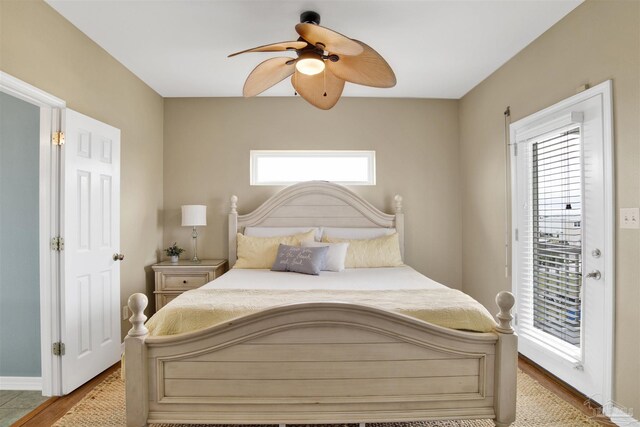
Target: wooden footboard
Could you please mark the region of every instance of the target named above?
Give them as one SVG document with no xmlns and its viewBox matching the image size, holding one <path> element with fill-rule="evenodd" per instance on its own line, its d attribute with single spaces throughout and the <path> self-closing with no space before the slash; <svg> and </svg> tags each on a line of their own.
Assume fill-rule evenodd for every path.
<svg viewBox="0 0 640 427">
<path fill-rule="evenodd" d="M 134 294 L 129 301 L 133 326 L 126 339 L 127 426 L 138 426 L 154 423 L 298 424 L 384 422 L 442 419 L 494 418 L 497 425 L 508 426 L 515 418 L 516 338 L 510 325 L 513 296 L 505 291 L 498 296 L 500 326 L 492 333 L 474 333 L 447 329 L 405 316 L 370 307 L 339 303 L 312 303 L 281 306 L 188 334 L 162 337 L 149 337 L 144 326 L 146 298 L 143 294 Z"/>
</svg>

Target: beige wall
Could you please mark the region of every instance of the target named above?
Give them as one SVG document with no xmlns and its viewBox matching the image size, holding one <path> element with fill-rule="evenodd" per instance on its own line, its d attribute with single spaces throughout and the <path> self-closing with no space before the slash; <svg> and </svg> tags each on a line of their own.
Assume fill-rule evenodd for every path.
<svg viewBox="0 0 640 427">
<path fill-rule="evenodd" d="M 436 280 L 457 288 L 461 282 L 460 255 L 461 248 L 459 183 L 458 120 L 458 102 L 446 100 L 373 99 L 344 98 L 330 111 L 320 111 L 299 98 L 211 99 L 165 99 L 164 199 L 165 203 L 164 232 L 165 245 L 175 241 L 190 251 L 190 231 L 180 226 L 180 205 L 202 203 L 208 205 L 208 226 L 202 230 L 198 254 L 207 257 L 226 257 L 228 199 L 233 194 L 239 196 L 239 213 L 250 212 L 280 187 L 250 187 L 249 182 L 249 149 L 350 149 L 377 150 L 377 185 L 373 187 L 351 187 L 379 208 L 390 212 L 392 197 L 399 192 L 404 198 L 406 217 L 406 257 L 409 264 Z"/>
<path fill-rule="evenodd" d="M 589 0 L 567 16 L 465 96 L 460 102 L 460 119 L 463 231 L 463 289 L 484 304 L 490 307 L 496 292 L 511 287 L 510 280 L 504 277 L 503 225 L 505 220 L 504 209 L 503 110 L 510 105 L 513 121 L 517 120 L 574 94 L 577 87 L 586 83 L 593 85 L 609 79 L 613 80 L 615 146 L 616 196 L 617 207 L 638 207 L 640 201 L 640 1 L 593 1 Z M 622 405 L 640 410 L 640 237 L 638 230 L 618 230 L 616 234 L 616 313 L 614 399 Z"/>
<path fill-rule="evenodd" d="M 514 121 L 573 94 L 579 85 L 614 79 L 614 95 L 617 207 L 640 206 L 640 1 L 587 1 L 459 101 L 343 98 L 334 109 L 322 113 L 299 99 L 285 98 L 231 99 L 163 99 L 43 2 L 2 0 L 0 4 L 0 69 L 67 101 L 68 107 L 122 129 L 122 251 L 128 256 L 122 267 L 122 301 L 139 290 L 151 295 L 153 282 L 147 266 L 156 261 L 157 249 L 175 241 L 189 249 L 189 230 L 180 227 L 180 204 L 207 203 L 209 225 L 201 231 L 200 252 L 201 257 L 226 257 L 226 217 L 229 195 L 238 194 L 240 212 L 249 212 L 279 187 L 249 187 L 249 149 L 375 149 L 378 157 L 378 186 L 353 188 L 372 202 L 379 208 L 390 211 L 392 195 L 399 193 L 405 197 L 407 262 L 434 279 L 454 287 L 462 288 L 490 308 L 494 307 L 493 299 L 497 291 L 511 287 L 503 272 L 503 180 L 502 111 L 510 104 Z M 616 237 L 616 318 L 615 399 L 624 405 L 640 409 L 640 309 L 640 237 L 637 230 L 618 230 Z"/>
<path fill-rule="evenodd" d="M 68 107 L 121 129 L 121 251 L 126 255 L 121 274 L 121 298 L 123 306 L 131 293 L 146 291 L 149 295 L 153 287 L 152 277 L 144 268 L 157 261 L 157 251 L 162 245 L 162 232 L 161 217 L 163 202 L 162 182 L 163 122 L 163 99 L 102 49 L 42 1 L 2 1 L 0 3 L 0 69 L 66 101 Z M 122 322 L 122 332 L 126 333 L 130 326 L 127 322 Z"/>
</svg>

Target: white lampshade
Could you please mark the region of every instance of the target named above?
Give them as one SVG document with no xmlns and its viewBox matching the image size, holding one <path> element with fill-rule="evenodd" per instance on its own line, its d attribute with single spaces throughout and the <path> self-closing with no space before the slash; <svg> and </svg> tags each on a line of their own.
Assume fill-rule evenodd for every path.
<svg viewBox="0 0 640 427">
<path fill-rule="evenodd" d="M 206 226 L 206 205 L 182 205 L 182 226 Z"/>
</svg>

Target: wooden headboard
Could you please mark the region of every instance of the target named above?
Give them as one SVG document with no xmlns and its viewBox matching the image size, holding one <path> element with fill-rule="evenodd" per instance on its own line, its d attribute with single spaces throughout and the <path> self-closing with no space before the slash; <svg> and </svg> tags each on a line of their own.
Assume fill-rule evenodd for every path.
<svg viewBox="0 0 640 427">
<path fill-rule="evenodd" d="M 394 214 L 384 213 L 345 187 L 334 183 L 322 181 L 310 181 L 289 186 L 271 197 L 254 211 L 244 215 L 238 215 L 237 209 L 238 197 L 231 195 L 231 207 L 229 215 L 229 263 L 231 267 L 236 262 L 237 232 L 243 232 L 245 227 L 252 226 L 275 227 L 350 227 L 354 228 L 365 227 L 395 228 L 399 236 L 401 253 L 404 259 L 404 215 L 402 211 L 402 197 L 397 194 L 394 198 Z"/>
</svg>

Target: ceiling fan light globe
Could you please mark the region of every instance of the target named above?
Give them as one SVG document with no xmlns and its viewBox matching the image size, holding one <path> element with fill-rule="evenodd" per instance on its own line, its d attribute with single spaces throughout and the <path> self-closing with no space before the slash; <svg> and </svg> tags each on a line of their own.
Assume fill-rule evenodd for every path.
<svg viewBox="0 0 640 427">
<path fill-rule="evenodd" d="M 324 71 L 325 65 L 323 60 L 315 58 L 305 58 L 297 61 L 296 64 L 296 69 L 301 73 L 308 75 L 315 75 L 320 73 Z"/>
</svg>

